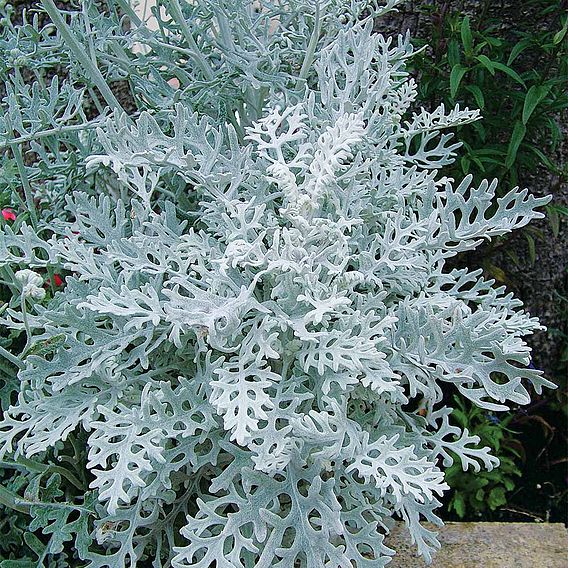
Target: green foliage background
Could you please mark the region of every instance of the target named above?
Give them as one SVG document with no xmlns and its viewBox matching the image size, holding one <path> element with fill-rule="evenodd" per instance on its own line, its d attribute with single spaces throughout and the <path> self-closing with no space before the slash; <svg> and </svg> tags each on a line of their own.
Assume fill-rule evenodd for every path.
<svg viewBox="0 0 568 568">
<path fill-rule="evenodd" d="M 478 180 L 495 177 L 503 180 L 502 189 L 517 185 L 528 186 L 538 194 L 552 192 L 553 200 L 547 207 L 547 219 L 525 228 L 517 234 L 505 236 L 460 259 L 461 265 L 481 265 L 487 275 L 515 290 L 527 303 L 532 314 L 550 318 L 548 332 L 534 340 L 535 360 L 560 385 L 560 389 L 539 401 L 534 411 L 521 409 L 497 416 L 479 411 L 458 397 L 455 420 L 481 437 L 499 456 L 502 465 L 497 471 L 472 474 L 452 466 L 446 475 L 453 492 L 447 502 L 447 514 L 462 519 L 564 520 L 568 507 L 565 481 L 568 338 L 567 296 L 568 292 L 567 220 L 568 212 L 568 165 L 566 135 L 568 116 L 568 3 L 561 0 L 529 0 L 522 2 L 466 2 L 457 0 L 438 2 L 411 2 L 404 15 L 412 20 L 418 37 L 413 43 L 424 50 L 413 61 L 421 101 L 428 109 L 442 100 L 449 106 L 458 105 L 481 109 L 484 120 L 459 127 L 459 138 L 464 141 L 460 159 L 445 170 L 448 176 L 458 179 L 469 172 Z M 548 279 L 545 291 L 537 278 L 544 264 Z M 552 301 L 533 302 L 545 292 Z"/>
</svg>

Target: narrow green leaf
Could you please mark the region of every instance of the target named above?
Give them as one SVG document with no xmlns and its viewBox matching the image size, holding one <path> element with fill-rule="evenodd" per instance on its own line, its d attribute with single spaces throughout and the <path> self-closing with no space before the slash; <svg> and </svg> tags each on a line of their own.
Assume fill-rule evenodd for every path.
<svg viewBox="0 0 568 568">
<path fill-rule="evenodd" d="M 528 246 L 529 258 L 531 266 L 535 266 L 534 265 L 536 261 L 536 246 L 534 238 L 531 235 L 525 234 Z"/>
<path fill-rule="evenodd" d="M 560 44 L 563 40 L 567 33 L 568 29 L 568 17 L 564 18 L 564 23 L 562 29 L 554 35 L 553 40 L 553 44 L 556 45 Z"/>
<path fill-rule="evenodd" d="M 492 61 L 494 68 L 501 71 L 509 76 L 524 87 L 526 86 L 523 80 L 518 74 L 518 73 L 511 68 L 506 65 L 502 64 L 503 63 Z"/>
<path fill-rule="evenodd" d="M 508 170 L 511 168 L 516 159 L 517 153 L 520 146 L 525 136 L 526 132 L 526 127 L 521 121 L 517 120 L 515 124 L 511 138 L 509 144 L 507 152 L 507 156 L 505 162 L 505 166 Z"/>
<path fill-rule="evenodd" d="M 510 66 L 523 51 L 529 47 L 531 43 L 531 39 L 524 39 L 515 44 L 511 52 L 507 61 L 507 65 Z"/>
<path fill-rule="evenodd" d="M 539 149 L 533 145 L 529 145 L 529 150 L 533 152 L 550 171 L 557 173 L 561 172 L 558 167 Z"/>
<path fill-rule="evenodd" d="M 502 166 L 504 165 L 502 160 L 500 160 L 489 158 L 484 158 L 482 159 L 483 163 L 492 165 L 497 166 Z"/>
<path fill-rule="evenodd" d="M 487 56 L 484 55 L 480 55 L 475 58 L 483 65 L 481 66 L 485 67 L 493 76 L 495 73 L 495 69 L 494 62 L 490 60 Z"/>
<path fill-rule="evenodd" d="M 549 87 L 545 85 L 538 86 L 536 85 L 532 85 L 526 95 L 523 108 L 522 115 L 522 122 L 526 125 L 530 117 L 535 109 L 542 100 L 548 93 Z"/>
<path fill-rule="evenodd" d="M 465 515 L 465 502 L 463 496 L 460 494 L 456 494 L 454 497 L 453 503 L 453 507 L 455 511 L 459 518 L 463 518 Z"/>
<path fill-rule="evenodd" d="M 468 70 L 468 69 L 461 65 L 457 63 L 452 69 L 450 76 L 450 93 L 452 98 L 456 98 L 455 97 L 459 88 L 460 83 L 463 77 Z"/>
<path fill-rule="evenodd" d="M 482 110 L 485 106 L 485 101 L 483 93 L 480 88 L 476 85 L 468 85 L 464 87 L 468 91 L 473 95 L 477 105 Z"/>
<path fill-rule="evenodd" d="M 460 63 L 460 51 L 459 42 L 456 40 L 452 40 L 448 42 L 447 53 L 448 63 L 452 68 L 456 65 Z"/>
<path fill-rule="evenodd" d="M 483 163 L 480 159 L 473 155 L 472 157 L 471 155 L 471 160 L 478 166 L 481 171 L 485 173 L 486 169 Z"/>
<path fill-rule="evenodd" d="M 555 205 L 554 207 L 559 213 L 561 215 L 565 217 L 568 217 L 568 206 L 560 205 Z"/>
<path fill-rule="evenodd" d="M 504 153 L 501 149 L 501 145 L 498 146 L 497 146 L 486 148 L 480 148 L 475 150 L 475 153 L 480 156 L 499 156 L 504 155 Z"/>
<path fill-rule="evenodd" d="M 481 142 L 485 143 L 487 135 L 486 130 L 484 126 L 482 121 L 477 121 L 471 124 L 472 127 L 480 138 Z"/>
<path fill-rule="evenodd" d="M 491 278 L 495 279 L 498 283 L 507 283 L 507 277 L 505 271 L 500 268 L 490 263 L 487 262 L 486 269 Z"/>
<path fill-rule="evenodd" d="M 495 47 L 500 47 L 502 44 L 503 46 L 503 41 L 501 39 L 492 37 L 487 37 L 486 40 L 488 44 Z"/>
<path fill-rule="evenodd" d="M 559 234 L 560 222 L 560 216 L 558 211 L 555 207 L 551 205 L 547 205 L 545 208 L 547 213 L 547 218 L 550 224 L 554 237 L 557 238 Z"/>
<path fill-rule="evenodd" d="M 473 39 L 470 24 L 470 19 L 467 15 L 463 20 L 461 26 L 461 36 L 464 49 L 466 55 L 470 55 L 472 53 L 473 45 Z"/>
<path fill-rule="evenodd" d="M 508 250 L 504 250 L 505 254 L 509 257 L 517 268 L 521 268 L 521 264 L 518 256 L 515 252 Z"/>
<path fill-rule="evenodd" d="M 550 133 L 550 137 L 549 139 L 551 143 L 552 149 L 555 149 L 562 138 L 562 132 L 556 120 L 551 116 L 547 116 L 546 122 L 548 129 Z"/>
<path fill-rule="evenodd" d="M 454 409 L 452 412 L 452 417 L 463 427 L 465 427 L 468 423 L 468 419 L 464 412 L 458 409 Z"/>
</svg>

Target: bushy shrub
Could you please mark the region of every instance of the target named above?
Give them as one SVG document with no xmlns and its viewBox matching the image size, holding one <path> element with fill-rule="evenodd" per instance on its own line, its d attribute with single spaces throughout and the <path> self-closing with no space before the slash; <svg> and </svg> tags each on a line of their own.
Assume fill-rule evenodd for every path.
<svg viewBox="0 0 568 568">
<path fill-rule="evenodd" d="M 478 111 L 458 109 L 410 112 L 417 88 L 404 69 L 413 52 L 407 36 L 394 42 L 372 32 L 374 18 L 398 3 L 287 0 L 275 2 L 164 0 L 157 31 L 149 31 L 122 0 L 101 15 L 92 3 L 66 16 L 48 0 L 42 2 L 54 24 L 5 25 L 2 45 L 16 66 L 1 71 L 6 85 L 0 143 L 10 150 L 3 182 L 24 194 L 0 233 L 3 283 L 13 294 L 1 317 L 9 336 L 2 353 L 18 372 L 2 402 L 7 408 L 0 426 L 0 451 L 9 467 L 26 472 L 22 482 L 8 476 L 1 503 L 32 517 L 28 528 L 15 525 L 34 554 L 51 566 L 123 567 L 127 566 L 332 568 L 385 566 L 393 552 L 382 542 L 393 515 L 404 519 L 420 554 L 429 559 L 439 542 L 423 520 L 441 524 L 435 512 L 446 486 L 442 469 L 457 456 L 464 468 L 493 468 L 497 462 L 474 436 L 452 424 L 442 391 L 454 389 L 480 407 L 496 411 L 529 401 L 528 382 L 538 391 L 551 384 L 532 368 L 524 336 L 539 327 L 515 299 L 473 270 L 445 270 L 446 260 L 542 215 L 534 210 L 548 201 L 515 188 L 495 201 L 496 181 L 473 187 L 469 176 L 459 182 L 439 176 L 438 169 L 453 160 L 459 145 L 446 130 L 479 119 Z M 128 88 L 135 110 L 125 113 L 116 86 Z M 67 80 L 48 79 L 55 64 L 70 67 Z"/>
</svg>

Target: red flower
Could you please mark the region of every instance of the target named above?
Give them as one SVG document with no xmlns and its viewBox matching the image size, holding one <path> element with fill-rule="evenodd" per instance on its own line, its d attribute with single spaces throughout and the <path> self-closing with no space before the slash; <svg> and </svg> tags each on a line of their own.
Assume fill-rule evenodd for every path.
<svg viewBox="0 0 568 568">
<path fill-rule="evenodd" d="M 2 209 L 2 215 L 5 221 L 15 221 L 16 219 L 16 215 L 11 209 L 5 208 L 6 209 Z"/>
<path fill-rule="evenodd" d="M 55 287 L 59 287 L 63 285 L 64 281 L 62 277 L 58 274 L 54 274 L 54 283 Z M 51 285 L 51 280 L 47 279 L 44 285 L 44 287 Z"/>
</svg>

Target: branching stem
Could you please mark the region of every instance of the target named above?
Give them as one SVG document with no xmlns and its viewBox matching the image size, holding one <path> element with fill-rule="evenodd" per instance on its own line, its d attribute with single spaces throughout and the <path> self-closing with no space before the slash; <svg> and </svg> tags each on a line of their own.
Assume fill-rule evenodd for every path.
<svg viewBox="0 0 568 568">
<path fill-rule="evenodd" d="M 214 79 L 215 74 L 208 62 L 204 57 L 196 43 L 194 38 L 182 12 L 181 7 L 178 0 L 169 0 L 169 4 L 171 9 L 171 14 L 173 18 L 180 27 L 181 30 L 184 37 L 192 51 L 192 57 L 208 81 Z"/>
<path fill-rule="evenodd" d="M 74 56 L 88 74 L 95 85 L 99 90 L 108 105 L 113 109 L 124 112 L 123 108 L 115 96 L 96 65 L 87 54 L 84 48 L 75 37 L 75 35 L 63 18 L 60 11 L 52 0 L 41 0 L 43 6 Z"/>
</svg>

